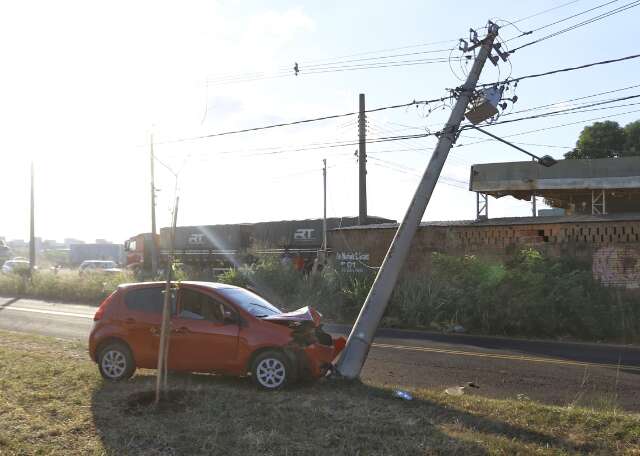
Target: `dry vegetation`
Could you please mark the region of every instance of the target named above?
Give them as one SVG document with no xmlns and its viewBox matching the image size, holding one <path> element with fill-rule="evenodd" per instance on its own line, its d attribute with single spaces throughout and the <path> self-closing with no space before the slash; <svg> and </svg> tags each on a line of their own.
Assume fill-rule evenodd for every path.
<svg viewBox="0 0 640 456">
<path fill-rule="evenodd" d="M 160 410 L 142 404 L 148 397 L 154 378 L 151 372 L 141 372 L 125 384 L 104 384 L 82 344 L 0 331 L 0 455 L 27 454 L 221 454 L 236 455 L 259 454 L 359 454 L 363 455 L 462 454 L 640 454 L 640 418 L 636 415 L 584 409 L 545 406 L 531 402 L 503 401 L 467 396 L 452 398 L 433 391 L 415 391 L 415 400 L 410 402 L 393 399 L 390 389 L 376 385 L 321 382 L 278 393 L 260 393 L 246 380 L 227 379 L 208 375 L 173 375 L 171 381 L 174 394 Z"/>
</svg>

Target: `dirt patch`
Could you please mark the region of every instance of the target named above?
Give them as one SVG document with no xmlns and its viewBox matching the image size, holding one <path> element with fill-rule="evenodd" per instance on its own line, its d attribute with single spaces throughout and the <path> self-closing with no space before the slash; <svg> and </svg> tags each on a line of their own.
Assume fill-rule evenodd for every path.
<svg viewBox="0 0 640 456">
<path fill-rule="evenodd" d="M 155 401 L 155 391 L 142 391 L 131 394 L 127 397 L 124 410 L 124 414 L 137 416 L 149 413 L 166 414 L 180 413 L 186 411 L 189 405 L 193 403 L 193 394 L 184 390 L 173 389 L 166 392 L 161 395 L 160 401 L 156 406 Z"/>
</svg>

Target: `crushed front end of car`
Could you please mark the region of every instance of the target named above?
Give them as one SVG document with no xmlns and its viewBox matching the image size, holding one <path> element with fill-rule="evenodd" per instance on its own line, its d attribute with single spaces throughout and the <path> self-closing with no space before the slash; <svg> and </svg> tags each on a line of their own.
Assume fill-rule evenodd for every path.
<svg viewBox="0 0 640 456">
<path fill-rule="evenodd" d="M 292 354 L 296 362 L 298 377 L 315 379 L 323 377 L 331 370 L 333 361 L 344 348 L 346 341 L 345 337 L 334 337 L 323 330 L 321 322 L 321 314 L 311 307 L 304 307 L 292 312 L 269 316 L 263 319 L 271 322 L 288 326 L 291 330 L 292 339 L 285 349 Z"/>
</svg>

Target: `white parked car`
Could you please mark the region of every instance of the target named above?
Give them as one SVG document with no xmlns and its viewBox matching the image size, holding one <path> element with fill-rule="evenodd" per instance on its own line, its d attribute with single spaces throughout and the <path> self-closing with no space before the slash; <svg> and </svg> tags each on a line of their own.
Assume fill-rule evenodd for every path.
<svg viewBox="0 0 640 456">
<path fill-rule="evenodd" d="M 118 268 L 117 264 L 113 261 L 103 260 L 87 260 L 82 262 L 79 268 L 79 274 L 81 275 L 87 273 L 113 273 L 113 274 L 122 272 L 122 269 Z"/>
<path fill-rule="evenodd" d="M 29 270 L 29 261 L 21 259 L 14 259 L 12 260 L 5 261 L 2 267 L 2 273 L 8 274 L 13 273 L 17 273 L 24 272 Z"/>
</svg>

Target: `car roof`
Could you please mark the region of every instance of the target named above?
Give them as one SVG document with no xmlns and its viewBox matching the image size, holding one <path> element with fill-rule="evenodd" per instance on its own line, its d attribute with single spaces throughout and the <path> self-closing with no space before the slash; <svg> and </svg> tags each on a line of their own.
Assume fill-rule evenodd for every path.
<svg viewBox="0 0 640 456">
<path fill-rule="evenodd" d="M 223 289 L 235 289 L 242 288 L 233 285 L 221 283 L 214 282 L 198 281 L 172 281 L 171 284 L 173 285 L 178 284 L 183 285 L 187 285 L 205 288 L 216 290 Z M 154 286 L 165 285 L 167 281 L 157 281 L 153 282 L 140 282 L 119 284 L 119 288 L 123 288 L 127 289 L 132 288 L 143 288 L 149 286 Z"/>
</svg>

